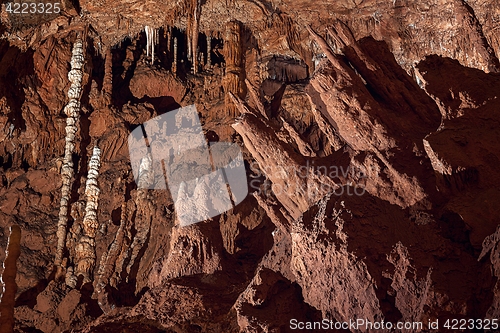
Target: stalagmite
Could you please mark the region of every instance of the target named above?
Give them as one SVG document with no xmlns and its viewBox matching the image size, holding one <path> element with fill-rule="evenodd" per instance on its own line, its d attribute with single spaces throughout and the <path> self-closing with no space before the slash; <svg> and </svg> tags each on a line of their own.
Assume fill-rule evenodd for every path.
<svg viewBox="0 0 500 333">
<path fill-rule="evenodd" d="M 99 172 L 101 152 L 97 145 L 93 150 L 93 154 L 89 162 L 89 168 L 85 191 L 86 199 L 85 215 L 83 221 L 83 233 L 75 250 L 76 256 L 75 261 L 76 263 L 75 276 L 83 275 L 84 278 L 83 283 L 89 282 L 95 265 L 96 254 L 95 253 L 95 239 L 99 224 L 97 217 L 98 202 L 100 191 L 97 180 Z"/>
<path fill-rule="evenodd" d="M 0 333 L 8 333 L 13 332 L 15 320 L 14 316 L 15 298 L 17 291 L 16 277 L 17 273 L 17 266 L 16 262 L 20 255 L 21 229 L 17 224 L 10 227 L 10 234 L 6 254 L 6 258 L 4 262 L 4 270 L 0 281 L 3 285 L 3 291 L 0 304 Z"/>
<path fill-rule="evenodd" d="M 56 278 L 60 277 L 64 274 L 62 265 L 63 254 L 66 242 L 68 215 L 68 208 L 74 173 L 72 156 L 75 146 L 75 136 L 79 119 L 80 105 L 80 95 L 82 88 L 82 83 L 84 60 L 83 44 L 81 40 L 77 40 L 74 45 L 72 52 L 71 69 L 68 75 L 68 79 L 72 83 L 68 92 L 69 102 L 63 110 L 67 116 L 66 125 L 66 142 L 62 168 L 61 169 L 62 182 L 60 208 L 57 235 L 58 241 L 54 264 L 57 270 L 56 274 Z"/>
<path fill-rule="evenodd" d="M 126 226 L 128 217 L 127 214 L 127 204 L 123 201 L 121 208 L 121 212 L 120 225 L 113 242 L 109 247 L 108 251 L 104 252 L 101 258 L 94 289 L 100 308 L 106 313 L 112 309 L 113 304 L 110 304 L 109 296 L 106 289 L 107 284 L 116 287 L 117 281 L 114 281 L 117 277 L 116 271 L 121 272 L 121 267 L 123 267 L 123 260 L 118 260 L 124 246 L 124 241 L 126 234 Z"/>
<path fill-rule="evenodd" d="M 139 169 L 139 176 L 137 182 L 138 189 L 148 188 L 151 184 L 153 181 L 154 176 L 152 166 L 152 160 L 150 156 L 147 156 L 143 158 L 142 157 Z"/>
<path fill-rule="evenodd" d="M 130 253 L 129 262 L 126 268 L 126 271 L 129 275 L 142 248 L 146 242 L 150 230 L 152 218 L 152 212 L 154 211 L 153 204 L 148 195 L 148 190 L 154 181 L 154 171 L 151 156 L 146 156 L 141 161 L 139 171 L 139 176 L 137 182 L 138 189 L 134 198 L 137 207 L 135 223 L 134 227 L 136 231 L 134 238 L 129 250 L 128 255 Z"/>
</svg>

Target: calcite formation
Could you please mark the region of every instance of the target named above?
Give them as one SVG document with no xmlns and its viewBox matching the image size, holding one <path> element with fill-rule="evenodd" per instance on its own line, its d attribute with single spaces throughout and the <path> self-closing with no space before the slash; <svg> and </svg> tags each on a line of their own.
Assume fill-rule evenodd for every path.
<svg viewBox="0 0 500 333">
<path fill-rule="evenodd" d="M 103 96 L 107 105 L 111 104 L 112 90 L 113 75 L 112 70 L 112 58 L 113 56 L 111 48 L 108 48 L 105 54 L 105 61 L 104 70 L 105 72 L 103 82 L 103 86 L 102 93 L 103 91 Z"/>
<path fill-rule="evenodd" d="M 58 276 L 62 273 L 61 268 L 66 240 L 68 217 L 68 208 L 73 181 L 74 171 L 73 154 L 76 143 L 76 134 L 78 130 L 78 125 L 80 109 L 80 100 L 82 88 L 82 83 L 84 59 L 83 41 L 77 40 L 74 44 L 72 52 L 71 63 L 71 69 L 68 73 L 68 79 L 71 84 L 67 94 L 69 101 L 64 110 L 67 117 L 66 122 L 66 129 L 65 148 L 63 162 L 61 169 L 61 174 L 63 181 L 61 192 L 61 196 L 58 227 L 57 231 L 58 243 L 54 263 L 58 271 Z"/>
<path fill-rule="evenodd" d="M 0 281 L 2 285 L 2 293 L 0 305 L 0 332 L 5 333 L 12 332 L 15 324 L 14 310 L 15 304 L 15 299 L 17 291 L 16 277 L 17 273 L 17 261 L 20 255 L 21 249 L 21 230 L 18 224 L 10 227 L 10 233 L 7 247 L 6 256 L 3 266 L 3 272 L 0 277 Z"/>
<path fill-rule="evenodd" d="M 155 60 L 155 45 L 158 44 L 158 35 L 157 30 L 149 26 L 146 26 L 145 29 L 147 43 L 146 48 L 147 52 L 147 56 L 151 56 L 151 64 L 154 64 Z"/>
<path fill-rule="evenodd" d="M 235 117 L 237 113 L 235 108 L 231 101 L 229 93 L 231 93 L 241 98 L 245 96 L 245 92 L 243 84 L 243 80 L 244 74 L 242 70 L 242 43 L 241 45 L 242 28 L 241 23 L 237 21 L 230 21 L 226 27 L 224 35 L 224 45 L 223 54 L 226 61 L 226 72 L 223 81 L 223 85 L 226 95 L 225 99 L 228 116 Z"/>
<path fill-rule="evenodd" d="M 292 323 L 346 322 L 359 320 L 420 323 L 422 328 L 392 329 L 396 332 L 441 332 L 447 319 L 492 319 L 500 316 L 500 233 L 497 210 L 500 203 L 500 136 L 499 97 L 500 6 L 496 0 L 426 0 L 422 1 L 338 0 L 225 1 L 221 0 L 138 1 L 84 0 L 61 3 L 60 14 L 15 14 L 2 4 L 0 21 L 0 255 L 2 280 L 10 283 L 2 293 L 0 328 L 16 332 L 277 332 L 302 331 Z M 245 167 L 235 187 L 217 169 L 225 165 Z M 8 241 L 11 225 L 23 231 L 16 241 Z M 241 159 L 233 159 L 229 146 L 241 149 Z M 348 327 L 350 332 L 377 332 L 382 330 Z M 178 117 L 168 122 L 162 120 L 180 109 Z M 193 146 L 210 148 L 210 155 L 199 149 L 185 150 Z M 18 250 L 17 273 L 11 262 Z M 241 203 L 234 198 L 249 193 Z M 166 140 L 168 133 L 183 134 Z M 439 330 L 430 326 L 438 320 Z"/>
<path fill-rule="evenodd" d="M 80 238 L 75 250 L 75 258 L 76 266 L 74 274 L 77 276 L 83 275 L 83 283 L 90 282 L 96 262 L 95 245 L 95 240 L 99 225 L 97 214 L 98 203 L 100 191 L 98 184 L 98 180 L 101 154 L 100 148 L 94 147 L 92 156 L 89 162 L 89 169 L 86 183 L 85 192 L 86 200 L 85 213 L 82 224 L 83 224 L 83 234 Z"/>
</svg>

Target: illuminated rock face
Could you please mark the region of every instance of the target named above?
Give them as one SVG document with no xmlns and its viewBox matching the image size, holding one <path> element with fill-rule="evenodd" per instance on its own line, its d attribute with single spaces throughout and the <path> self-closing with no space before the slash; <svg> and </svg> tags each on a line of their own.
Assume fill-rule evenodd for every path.
<svg viewBox="0 0 500 333">
<path fill-rule="evenodd" d="M 500 312 L 498 207 L 500 203 L 499 141 L 499 6 L 496 0 L 432 0 L 418 1 L 340 0 L 222 1 L 84 0 L 64 3 L 63 15 L 15 14 L 0 10 L 0 255 L 2 279 L 13 278 L 11 251 L 2 251 L 9 244 L 19 244 L 15 300 L 12 287 L 3 294 L 0 325 L 13 318 L 15 331 L 57 332 L 156 331 L 195 332 L 279 332 L 292 330 L 291 319 L 302 323 L 329 319 L 335 322 L 361 319 L 376 322 L 422 322 L 426 332 L 428 323 L 445 318 L 497 318 Z M 16 224 L 23 232 L 19 242 L 8 243 L 9 227 Z M 57 271 L 52 271 L 55 254 Z M 361 327 L 352 332 L 369 332 Z"/>
</svg>

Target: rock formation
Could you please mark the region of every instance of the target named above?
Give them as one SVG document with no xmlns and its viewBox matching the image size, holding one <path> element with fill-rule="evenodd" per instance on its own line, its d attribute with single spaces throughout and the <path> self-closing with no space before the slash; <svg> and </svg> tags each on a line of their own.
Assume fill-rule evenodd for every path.
<svg viewBox="0 0 500 333">
<path fill-rule="evenodd" d="M 499 29 L 500 6 L 493 0 L 358 1 L 340 0 L 224 1 L 220 0 L 138 1 L 85 0 L 61 3 L 61 13 L 39 15 L 10 13 L 5 3 L 0 12 L 0 257 L 3 282 L 0 329 L 18 332 L 278 332 L 301 331 L 294 323 L 338 323 L 360 320 L 389 323 L 412 322 L 422 326 L 394 329 L 390 332 L 441 332 L 448 319 L 496 319 L 500 313 L 500 235 L 497 208 L 500 204 Z M 229 163 L 246 167 L 236 187 L 218 169 Z M 364 326 L 330 331 L 373 332 L 383 331 Z M 230 147 L 241 149 L 241 158 L 234 159 Z M 181 138 L 166 139 L 167 133 L 181 133 Z M 179 109 L 171 121 L 163 121 Z M 439 330 L 430 326 L 439 320 Z M 248 192 L 243 201 L 237 195 Z"/>
<path fill-rule="evenodd" d="M 91 281 L 96 260 L 95 247 L 95 240 L 99 225 L 97 214 L 98 203 L 100 191 L 98 184 L 98 179 L 101 154 L 100 150 L 97 146 L 94 147 L 92 156 L 89 162 L 89 168 L 85 190 L 86 202 L 84 218 L 82 222 L 83 228 L 83 234 L 80 238 L 79 242 L 76 246 L 75 253 L 75 260 L 76 266 L 74 275 L 77 277 L 83 274 L 83 284 Z"/>
<path fill-rule="evenodd" d="M 82 83 L 84 59 L 83 41 L 77 40 L 73 47 L 71 62 L 71 69 L 68 75 L 68 79 L 71 84 L 67 94 L 69 102 L 64 109 L 67 118 L 66 123 L 66 144 L 61 172 L 63 183 L 61 190 L 61 197 L 58 227 L 57 231 L 58 243 L 54 262 L 59 277 L 62 273 L 61 266 L 63 258 L 66 240 L 68 217 L 68 208 L 73 182 L 74 171 L 73 154 L 76 143 L 75 137 L 78 130 L 78 124 L 80 109 L 80 100 L 82 88 Z"/>
<path fill-rule="evenodd" d="M 0 278 L 2 285 L 2 293 L 0 305 L 0 317 L 1 321 L 0 328 L 0 332 L 5 333 L 12 332 L 15 324 L 14 310 L 15 304 L 15 298 L 17 291 L 16 277 L 17 273 L 17 260 L 20 254 L 21 234 L 21 230 L 19 226 L 15 225 L 11 227 L 7 248 L 6 257 L 3 267 L 3 272 Z"/>
<path fill-rule="evenodd" d="M 240 22 L 235 21 L 231 21 L 226 27 L 224 35 L 224 46 L 223 53 L 226 63 L 226 72 L 223 81 L 223 87 L 226 94 L 225 102 L 226 102 L 227 115 L 230 117 L 236 117 L 236 111 L 231 101 L 230 93 L 237 95 L 241 98 L 245 96 L 244 82 L 242 78 L 244 75 L 242 65 L 243 58 L 241 37 L 242 39 L 242 27 Z"/>
</svg>

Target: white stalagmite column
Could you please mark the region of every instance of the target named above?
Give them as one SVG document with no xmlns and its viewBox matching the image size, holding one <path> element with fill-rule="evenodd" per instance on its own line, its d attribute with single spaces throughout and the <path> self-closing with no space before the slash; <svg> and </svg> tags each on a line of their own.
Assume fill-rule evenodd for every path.
<svg viewBox="0 0 500 333">
<path fill-rule="evenodd" d="M 66 241 L 68 216 L 68 208 L 74 173 L 74 167 L 72 159 L 72 155 L 75 147 L 75 135 L 78 129 L 78 124 L 80 108 L 80 97 L 82 89 L 82 83 L 84 60 L 83 44 L 81 40 L 77 40 L 73 46 L 71 62 L 71 69 L 68 74 L 68 78 L 71 83 L 68 93 L 69 102 L 63 110 L 67 116 L 66 124 L 65 152 L 61 169 L 62 183 L 60 207 L 57 234 L 58 241 L 54 264 L 56 268 L 56 278 L 60 277 L 64 274 L 62 264 L 63 255 Z"/>
<path fill-rule="evenodd" d="M 85 214 L 83 220 L 83 233 L 75 250 L 75 261 L 76 265 L 75 274 L 76 278 L 80 275 L 84 276 L 83 283 L 90 282 L 92 273 L 95 266 L 96 259 L 95 246 L 95 239 L 99 224 L 97 217 L 98 202 L 100 191 L 97 181 L 99 174 L 101 150 L 96 146 L 93 150 L 93 154 L 89 162 L 89 167 L 85 190 L 86 200 Z"/>
</svg>

